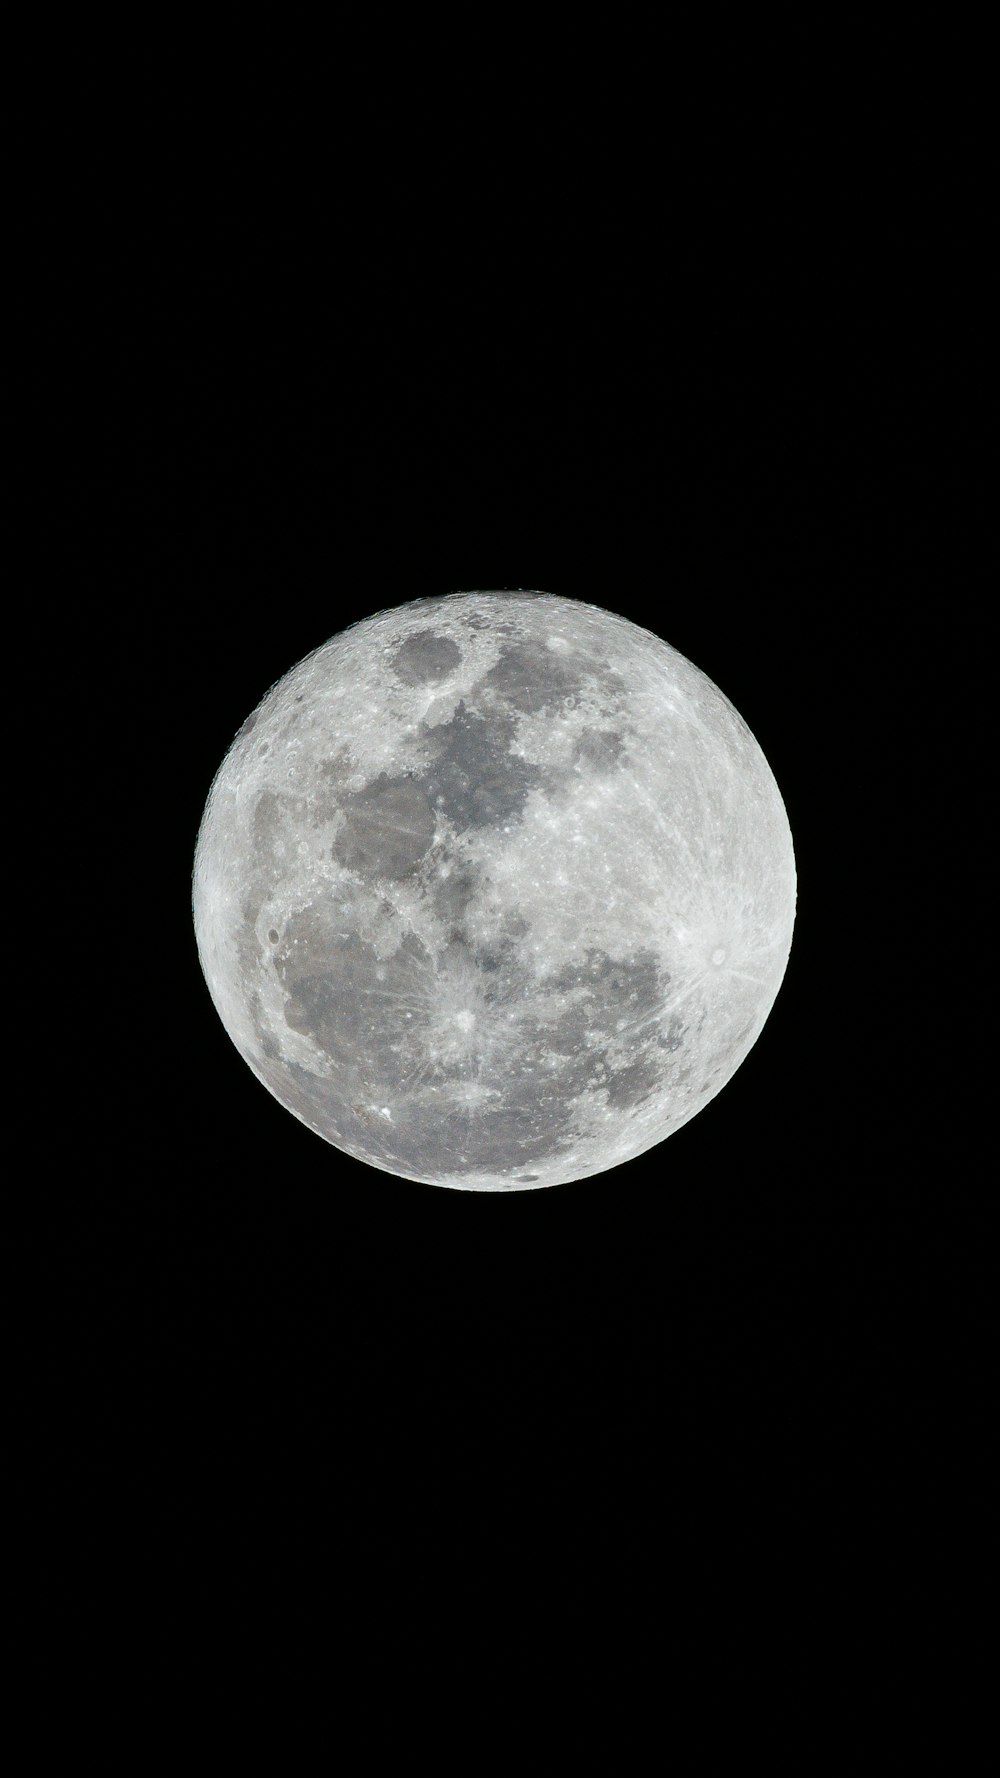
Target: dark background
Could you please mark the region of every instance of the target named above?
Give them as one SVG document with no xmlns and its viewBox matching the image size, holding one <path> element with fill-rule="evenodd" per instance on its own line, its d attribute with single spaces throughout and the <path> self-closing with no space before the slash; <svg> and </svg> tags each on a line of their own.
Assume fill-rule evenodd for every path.
<svg viewBox="0 0 1000 1778">
<path fill-rule="evenodd" d="M 946 1038 L 977 941 L 962 886 L 985 868 L 985 823 L 963 820 L 955 779 L 983 742 L 979 705 L 963 702 L 985 590 L 968 538 L 977 495 L 978 234 L 968 212 L 975 123 L 909 102 L 906 80 L 824 105 L 795 81 L 768 103 L 687 86 L 663 59 L 581 83 L 571 71 L 490 86 L 484 66 L 426 102 L 345 53 L 241 41 L 207 59 L 136 45 L 111 79 L 102 49 L 82 49 L 72 127 L 61 121 L 43 258 L 58 317 L 35 374 L 70 497 L 61 531 L 74 565 L 63 621 L 80 664 L 79 789 L 66 811 L 91 943 L 75 948 L 85 1088 L 71 1118 L 73 1162 L 46 1180 L 44 1391 L 38 1593 L 53 1618 L 163 1624 L 316 1623 L 416 1666 L 483 1661 L 542 1672 L 559 1647 L 632 1642 L 654 1673 L 675 1641 L 777 1639 L 793 1665 L 822 1632 L 890 1647 L 971 1558 L 950 1501 L 980 1489 L 986 1280 L 980 1187 L 967 1142 L 941 1137 L 943 1111 L 986 1090 Z M 659 632 L 720 684 L 758 736 L 786 800 L 799 866 L 799 921 L 787 977 L 762 1037 L 724 1093 L 667 1144 L 612 1173 L 552 1191 L 492 1197 L 426 1188 L 359 1166 L 302 1127 L 256 1083 L 222 1030 L 199 972 L 189 913 L 191 857 L 207 789 L 232 736 L 271 682 L 346 623 L 416 596 L 522 585 L 607 606 Z"/>
</svg>

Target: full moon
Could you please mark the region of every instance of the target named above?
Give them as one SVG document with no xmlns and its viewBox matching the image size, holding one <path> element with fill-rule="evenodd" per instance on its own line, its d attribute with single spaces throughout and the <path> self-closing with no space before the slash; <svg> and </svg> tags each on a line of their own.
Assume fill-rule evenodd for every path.
<svg viewBox="0 0 1000 1778">
<path fill-rule="evenodd" d="M 616 614 L 572 599 L 531 592 L 474 592 L 416 601 L 373 615 L 325 643 L 277 681 L 238 733 L 211 786 L 195 850 L 192 906 L 200 960 L 215 1006 L 237 1050 L 274 1097 L 324 1140 L 374 1167 L 422 1183 L 486 1192 L 541 1188 L 596 1175 L 652 1148 L 693 1118 L 731 1078 L 759 1035 L 782 982 L 792 939 L 797 884 L 791 835 L 778 785 L 748 725 L 706 675 L 657 636 Z"/>
</svg>

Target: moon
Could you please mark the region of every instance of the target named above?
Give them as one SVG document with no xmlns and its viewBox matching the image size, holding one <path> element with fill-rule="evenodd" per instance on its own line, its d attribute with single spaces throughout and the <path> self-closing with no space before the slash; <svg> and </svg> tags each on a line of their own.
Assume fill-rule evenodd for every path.
<svg viewBox="0 0 1000 1778">
<path fill-rule="evenodd" d="M 542 1188 L 605 1172 L 660 1143 L 694 1117 L 732 1077 L 759 1035 L 780 987 L 791 947 L 796 895 L 793 843 L 782 799 L 764 754 L 744 720 L 706 675 L 656 635 L 605 609 L 541 592 L 472 592 L 418 600 L 376 614 L 335 636 L 280 678 L 240 729 L 212 784 L 197 839 L 192 904 L 200 962 L 219 1017 L 243 1059 L 276 1099 L 323 1139 L 371 1166 L 425 1184 L 483 1192 Z"/>
</svg>

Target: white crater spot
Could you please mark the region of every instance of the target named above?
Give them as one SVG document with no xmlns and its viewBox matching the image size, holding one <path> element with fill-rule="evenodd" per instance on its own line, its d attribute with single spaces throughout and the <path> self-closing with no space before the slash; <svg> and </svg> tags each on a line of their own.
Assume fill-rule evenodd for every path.
<svg viewBox="0 0 1000 1778">
<path fill-rule="evenodd" d="M 239 1052 L 273 1097 L 332 1146 L 380 1170 L 430 1184 L 481 1191 L 536 1189 L 601 1173 L 655 1146 L 690 1120 L 725 1086 L 758 1037 L 782 982 L 792 940 L 797 885 L 791 836 L 777 783 L 748 725 L 709 678 L 660 638 L 605 609 L 541 593 L 481 593 L 420 600 L 376 614 L 320 647 L 272 686 L 232 743 L 209 792 L 194 859 L 193 910 L 200 959 L 217 1011 Z"/>
</svg>

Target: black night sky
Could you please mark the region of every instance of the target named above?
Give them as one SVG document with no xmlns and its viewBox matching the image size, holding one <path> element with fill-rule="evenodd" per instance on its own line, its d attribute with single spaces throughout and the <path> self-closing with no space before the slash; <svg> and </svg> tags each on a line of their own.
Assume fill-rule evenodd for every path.
<svg viewBox="0 0 1000 1778">
<path fill-rule="evenodd" d="M 953 688 L 970 670 L 980 586 L 969 542 L 977 352 L 975 236 L 960 205 L 967 137 L 874 90 L 837 106 L 635 103 L 610 71 L 602 88 L 457 84 L 447 105 L 402 105 L 392 82 L 287 45 L 193 68 L 181 52 L 137 50 L 112 93 L 98 52 L 80 61 L 81 122 L 56 142 L 60 173 L 45 252 L 59 311 L 55 346 L 39 356 L 38 395 L 68 474 L 73 596 L 65 620 L 89 690 L 69 830 L 87 869 L 102 999 L 71 1134 L 76 1163 L 47 1188 L 48 1332 L 30 1359 L 47 1376 L 37 1593 L 54 1617 L 186 1625 L 236 1617 L 352 1625 L 392 1662 L 493 1660 L 514 1672 L 543 1671 L 553 1627 L 595 1649 L 640 1624 L 636 1672 L 653 1682 L 682 1623 L 689 1647 L 772 1638 L 786 1660 L 820 1622 L 888 1640 L 960 1561 L 961 1526 L 934 1506 L 978 1474 L 986 1284 L 972 1162 L 938 1138 L 944 1102 L 986 1091 L 940 1038 L 945 1007 L 963 992 L 949 857 L 968 881 L 986 868 L 983 828 L 961 822 L 953 752 L 982 746 L 979 707 L 956 709 Z M 257 1084 L 220 1026 L 199 971 L 189 912 L 191 858 L 205 795 L 231 738 L 272 681 L 344 625 L 393 603 L 454 590 L 535 587 L 620 611 L 661 634 L 725 690 L 760 740 L 786 800 L 800 870 L 798 925 L 786 981 L 761 1039 L 719 1098 L 666 1144 L 613 1173 L 555 1190 L 494 1197 L 435 1190 L 365 1169 L 309 1133 Z"/>
</svg>

